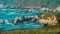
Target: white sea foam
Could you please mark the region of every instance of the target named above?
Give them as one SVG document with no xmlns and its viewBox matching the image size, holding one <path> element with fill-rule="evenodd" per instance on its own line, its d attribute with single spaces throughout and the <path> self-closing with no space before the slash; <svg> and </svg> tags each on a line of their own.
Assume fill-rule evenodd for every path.
<svg viewBox="0 0 60 34">
<path fill-rule="evenodd" d="M 10 13 L 5 14 L 7 15 L 16 14 L 14 13 L 16 12 L 12 12 Z"/>
</svg>

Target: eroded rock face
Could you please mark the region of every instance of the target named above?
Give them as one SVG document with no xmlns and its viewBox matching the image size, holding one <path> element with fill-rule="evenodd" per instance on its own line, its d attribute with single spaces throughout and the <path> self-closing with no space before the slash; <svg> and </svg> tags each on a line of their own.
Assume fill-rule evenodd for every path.
<svg viewBox="0 0 60 34">
<path fill-rule="evenodd" d="M 41 16 L 40 19 L 41 17 L 40 21 L 41 19 L 40 23 L 52 25 L 56 25 L 58 23 L 57 20 L 56 16 L 55 15 L 47 14 L 43 14 L 39 16 Z"/>
</svg>

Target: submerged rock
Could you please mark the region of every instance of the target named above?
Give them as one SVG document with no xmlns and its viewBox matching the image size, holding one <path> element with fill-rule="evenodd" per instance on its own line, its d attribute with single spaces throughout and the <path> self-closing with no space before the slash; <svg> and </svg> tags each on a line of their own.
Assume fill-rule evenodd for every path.
<svg viewBox="0 0 60 34">
<path fill-rule="evenodd" d="M 1 18 L 0 20 L 0 24 L 3 24 L 3 20 Z"/>
<path fill-rule="evenodd" d="M 26 22 L 30 21 L 34 18 L 28 17 L 18 17 L 20 18 L 15 18 L 14 20 L 14 24 L 19 24 L 17 23 L 24 24 Z"/>
</svg>

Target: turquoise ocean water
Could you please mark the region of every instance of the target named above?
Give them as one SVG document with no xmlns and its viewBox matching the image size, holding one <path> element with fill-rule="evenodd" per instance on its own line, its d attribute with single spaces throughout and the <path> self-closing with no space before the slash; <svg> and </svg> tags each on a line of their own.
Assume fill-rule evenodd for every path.
<svg viewBox="0 0 60 34">
<path fill-rule="evenodd" d="M 17 29 L 22 28 L 41 28 L 43 26 L 37 25 L 36 26 L 34 22 L 30 22 L 29 24 L 20 24 L 14 25 L 12 22 L 11 24 L 9 20 L 6 19 L 12 18 L 11 19 L 16 17 L 19 16 L 36 16 L 34 15 L 38 14 L 38 10 L 33 9 L 29 9 L 27 12 L 25 8 L 24 10 L 18 9 L 0 9 L 0 19 L 4 19 L 4 24 L 0 24 L 0 29 L 5 30 Z M 6 22 L 6 20 L 7 20 L 7 21 Z"/>
</svg>

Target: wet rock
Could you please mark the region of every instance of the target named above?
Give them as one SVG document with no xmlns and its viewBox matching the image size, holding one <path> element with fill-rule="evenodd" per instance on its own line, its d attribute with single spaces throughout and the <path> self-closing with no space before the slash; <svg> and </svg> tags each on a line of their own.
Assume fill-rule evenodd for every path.
<svg viewBox="0 0 60 34">
<path fill-rule="evenodd" d="M 0 20 L 0 24 L 3 24 L 3 20 L 1 18 Z"/>
</svg>

